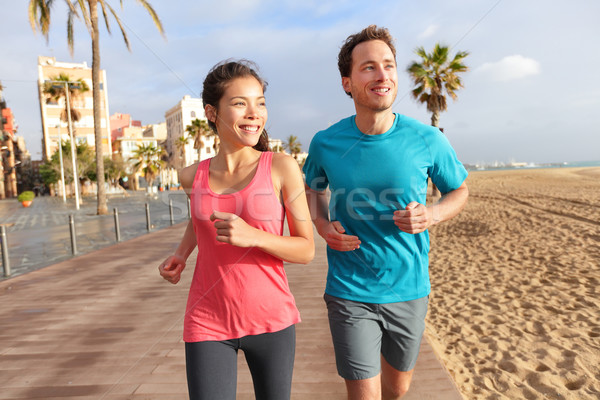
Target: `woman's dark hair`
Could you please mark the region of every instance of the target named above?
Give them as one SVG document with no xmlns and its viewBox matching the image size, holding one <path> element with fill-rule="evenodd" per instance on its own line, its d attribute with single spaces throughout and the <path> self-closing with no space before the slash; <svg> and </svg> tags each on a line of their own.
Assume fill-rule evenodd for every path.
<svg viewBox="0 0 600 400">
<path fill-rule="evenodd" d="M 207 75 L 204 81 L 203 86 L 202 98 L 204 106 L 211 105 L 218 111 L 219 102 L 224 94 L 228 84 L 234 79 L 244 77 L 254 77 L 261 85 L 264 93 L 267 87 L 267 82 L 260 77 L 257 72 L 258 68 L 256 64 L 248 60 L 225 60 L 214 66 Z M 261 151 L 269 151 L 268 140 L 268 135 L 265 128 L 262 133 L 257 144 L 254 149 Z M 214 122 L 208 120 L 208 124 L 213 131 L 217 134 L 217 128 Z"/>
</svg>

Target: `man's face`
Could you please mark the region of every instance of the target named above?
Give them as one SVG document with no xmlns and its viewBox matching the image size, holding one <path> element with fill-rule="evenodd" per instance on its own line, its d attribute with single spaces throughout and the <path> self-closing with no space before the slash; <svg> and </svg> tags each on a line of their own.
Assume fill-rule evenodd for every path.
<svg viewBox="0 0 600 400">
<path fill-rule="evenodd" d="M 352 52 L 352 66 L 350 77 L 342 77 L 342 84 L 345 91 L 351 93 L 358 111 L 359 107 L 374 111 L 383 111 L 391 108 L 397 94 L 397 74 L 396 63 L 392 51 L 386 43 L 380 40 L 371 40 L 357 45 Z"/>
</svg>

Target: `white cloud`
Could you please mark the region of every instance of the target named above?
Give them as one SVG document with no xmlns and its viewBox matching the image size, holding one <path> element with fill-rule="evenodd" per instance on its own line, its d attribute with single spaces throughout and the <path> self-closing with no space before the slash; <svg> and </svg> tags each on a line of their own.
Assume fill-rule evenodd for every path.
<svg viewBox="0 0 600 400">
<path fill-rule="evenodd" d="M 432 36 L 437 32 L 439 27 L 436 25 L 429 25 L 423 32 L 418 35 L 419 40 L 420 39 L 424 39 L 428 38 Z"/>
<path fill-rule="evenodd" d="M 491 77 L 494 81 L 508 81 L 520 79 L 530 76 L 537 75 L 541 72 L 540 63 L 536 60 L 519 55 L 512 55 L 503 58 L 499 61 L 491 63 L 485 63 L 477 68 L 475 72 L 484 74 Z"/>
</svg>

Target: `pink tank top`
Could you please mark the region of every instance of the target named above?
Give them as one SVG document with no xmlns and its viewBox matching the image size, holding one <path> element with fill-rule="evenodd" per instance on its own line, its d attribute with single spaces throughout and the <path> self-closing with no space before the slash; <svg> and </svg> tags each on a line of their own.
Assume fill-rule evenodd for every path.
<svg viewBox="0 0 600 400">
<path fill-rule="evenodd" d="M 191 342 L 230 339 L 270 332 L 276 332 L 300 321 L 299 313 L 289 287 L 282 260 L 255 248 L 242 248 L 216 241 L 216 232 L 210 217 L 214 210 L 236 214 L 253 227 L 278 235 L 283 234 L 284 209 L 274 191 L 271 175 L 272 152 L 262 152 L 258 167 L 251 182 L 240 191 L 229 194 L 216 194 L 209 187 L 209 173 L 210 159 L 202 161 L 198 167 L 190 196 L 193 225 L 198 245 L 198 255 L 188 299 L 184 323 L 184 342 Z"/>
</svg>

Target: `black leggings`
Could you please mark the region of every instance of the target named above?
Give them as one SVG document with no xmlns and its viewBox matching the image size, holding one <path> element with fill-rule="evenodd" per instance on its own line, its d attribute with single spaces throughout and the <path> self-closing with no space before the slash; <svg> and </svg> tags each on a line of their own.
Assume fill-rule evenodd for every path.
<svg viewBox="0 0 600 400">
<path fill-rule="evenodd" d="M 238 349 L 243 350 L 252 376 L 256 400 L 284 400 L 290 398 L 292 377 L 295 352 L 295 326 L 293 325 L 285 329 L 277 332 L 246 336 L 239 339 L 185 343 L 187 377 L 190 400 L 235 400 L 236 396 L 237 376 L 237 355 Z"/>
</svg>

